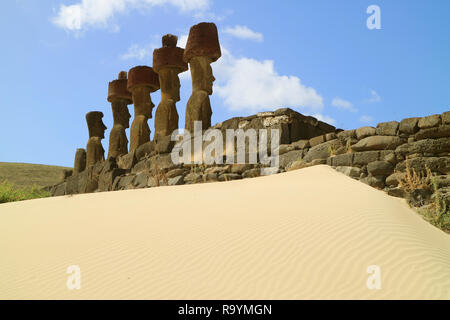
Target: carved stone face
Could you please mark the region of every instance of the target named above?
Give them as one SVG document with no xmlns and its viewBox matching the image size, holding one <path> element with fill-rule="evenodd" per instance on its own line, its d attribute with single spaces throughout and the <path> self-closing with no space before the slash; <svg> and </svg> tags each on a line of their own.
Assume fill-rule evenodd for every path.
<svg viewBox="0 0 450 320">
<path fill-rule="evenodd" d="M 133 100 L 135 108 L 135 116 L 140 116 L 138 115 L 144 116 L 148 118 L 152 118 L 152 111 L 155 106 L 151 100 L 150 93 L 150 88 L 146 87 L 140 87 L 134 89 L 132 95 L 133 93 Z"/>
<path fill-rule="evenodd" d="M 124 107 L 120 109 L 122 110 L 121 111 L 119 116 L 119 120 L 122 125 L 126 128 L 129 128 L 129 121 L 131 117 L 131 115 L 129 112 L 128 107 Z"/>
<path fill-rule="evenodd" d="M 104 135 L 105 131 L 107 128 L 103 122 L 101 118 L 96 118 L 96 120 L 93 124 L 92 128 L 90 128 L 91 136 L 92 137 L 99 137 L 102 139 L 106 138 L 105 137 Z"/>
<path fill-rule="evenodd" d="M 213 83 L 215 80 L 212 70 L 211 65 L 212 59 L 208 57 L 193 57 L 189 62 L 191 70 L 192 82 L 194 90 L 205 90 L 210 96 L 213 92 Z"/>
<path fill-rule="evenodd" d="M 164 68 L 159 71 L 159 77 L 161 88 L 162 99 L 168 98 L 174 100 L 175 102 L 180 101 L 180 87 L 181 87 L 179 78 L 177 70 L 172 68 Z"/>
</svg>

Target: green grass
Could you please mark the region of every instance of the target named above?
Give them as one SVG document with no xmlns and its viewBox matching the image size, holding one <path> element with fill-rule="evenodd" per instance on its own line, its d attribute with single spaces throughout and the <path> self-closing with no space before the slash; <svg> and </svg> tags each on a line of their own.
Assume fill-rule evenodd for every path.
<svg viewBox="0 0 450 320">
<path fill-rule="evenodd" d="M 34 186 L 40 188 L 57 184 L 61 179 L 61 173 L 63 169 L 72 169 L 63 167 L 33 164 L 17 163 L 10 163 L 0 162 L 0 182 L 7 180 L 14 188 L 21 189 L 26 189 L 30 190 Z"/>
<path fill-rule="evenodd" d="M 17 188 L 12 184 L 6 181 L 0 182 L 0 203 L 4 203 L 11 202 L 33 199 L 49 197 L 51 196 L 50 192 L 42 190 L 42 188 L 35 186 L 31 187 Z"/>
</svg>

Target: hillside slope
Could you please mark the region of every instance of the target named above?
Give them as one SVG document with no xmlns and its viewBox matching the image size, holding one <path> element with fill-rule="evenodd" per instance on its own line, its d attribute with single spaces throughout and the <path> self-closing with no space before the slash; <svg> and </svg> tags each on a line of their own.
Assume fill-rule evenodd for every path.
<svg viewBox="0 0 450 320">
<path fill-rule="evenodd" d="M 35 185 L 39 187 L 43 187 L 53 185 L 61 181 L 61 171 L 64 169 L 70 169 L 70 168 L 55 166 L 21 163 L 14 163 L 0 162 L 0 182 L 6 180 L 10 183 L 14 184 L 14 186 L 19 188 L 26 187 L 31 187 Z"/>
</svg>

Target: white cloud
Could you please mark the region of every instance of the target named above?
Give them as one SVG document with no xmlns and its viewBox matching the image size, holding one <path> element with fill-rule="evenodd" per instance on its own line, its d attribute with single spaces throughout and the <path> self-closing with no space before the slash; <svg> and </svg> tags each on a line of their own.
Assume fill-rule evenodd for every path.
<svg viewBox="0 0 450 320">
<path fill-rule="evenodd" d="M 229 34 L 235 37 L 242 39 L 251 40 L 259 42 L 262 42 L 264 38 L 262 33 L 256 32 L 250 29 L 246 26 L 236 25 L 234 28 L 228 27 L 223 30 L 224 33 Z"/>
<path fill-rule="evenodd" d="M 369 123 L 373 122 L 373 118 L 370 116 L 364 115 L 360 117 L 360 121 L 363 123 Z"/>
<path fill-rule="evenodd" d="M 345 110 L 352 112 L 357 112 L 357 110 L 353 105 L 352 103 L 346 100 L 337 97 L 332 100 L 332 106 L 336 107 L 340 109 Z"/>
<path fill-rule="evenodd" d="M 72 31 L 80 31 L 92 26 L 107 26 L 109 21 L 113 18 L 116 13 L 124 13 L 127 9 L 140 8 L 150 8 L 156 6 L 171 5 L 177 8 L 182 12 L 201 11 L 208 9 L 210 4 L 210 0 L 80 0 L 82 1 L 72 5 L 61 5 L 56 16 L 52 18 L 52 22 L 57 26 Z"/>
<path fill-rule="evenodd" d="M 213 69 L 217 80 L 214 89 L 217 95 L 224 100 L 224 104 L 232 110 L 247 110 L 253 112 L 264 111 L 278 107 L 287 106 L 306 109 L 306 111 L 318 112 L 322 110 L 323 106 L 323 98 L 318 94 L 314 88 L 304 86 L 298 77 L 292 76 L 279 75 L 274 68 L 274 62 L 270 60 L 261 61 L 246 57 L 238 58 L 234 57 L 229 51 L 222 47 L 222 58 L 217 62 L 213 64 Z"/>
<path fill-rule="evenodd" d="M 375 90 L 371 89 L 370 92 L 371 95 L 369 99 L 368 100 L 369 103 L 374 103 L 379 102 L 381 101 L 381 97 L 380 96 Z"/>
<path fill-rule="evenodd" d="M 126 54 L 121 55 L 121 58 L 125 60 L 144 60 L 145 58 L 152 57 L 154 47 L 150 46 L 145 47 L 134 44 L 130 46 Z"/>
</svg>

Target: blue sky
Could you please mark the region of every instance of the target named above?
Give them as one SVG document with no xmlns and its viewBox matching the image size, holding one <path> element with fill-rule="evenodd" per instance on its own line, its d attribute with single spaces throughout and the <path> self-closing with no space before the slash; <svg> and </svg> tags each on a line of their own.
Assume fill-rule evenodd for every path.
<svg viewBox="0 0 450 320">
<path fill-rule="evenodd" d="M 0 80 L 2 137 L 0 151 L 0 161 L 37 163 L 72 166 L 76 148 L 85 147 L 88 137 L 84 114 L 97 109 L 105 114 L 104 121 L 108 129 L 103 145 L 107 149 L 112 119 L 110 104 L 106 100 L 108 82 L 117 77 L 118 72 L 139 65 L 151 65 L 153 48 L 160 47 L 162 34 L 173 33 L 180 37 L 179 44 L 183 44 L 191 26 L 202 21 L 216 22 L 224 56 L 212 65 L 216 80 L 215 91 L 212 97 L 213 124 L 235 116 L 243 116 L 284 107 L 290 107 L 304 114 L 314 115 L 343 129 L 348 129 L 416 116 L 424 116 L 450 110 L 450 19 L 450 1 L 400 0 L 393 1 L 371 0 L 338 1 L 332 0 L 301 1 L 249 0 L 241 1 L 193 0 L 16 0 L 2 3 L 0 26 L 2 76 Z M 181 100 L 177 105 L 180 118 L 180 128 L 184 126 L 185 106 L 191 92 L 190 75 L 187 71 L 182 76 Z M 379 5 L 381 12 L 381 30 L 368 30 L 366 9 L 371 5 Z M 157 92 L 151 96 L 155 105 L 159 103 L 161 93 Z M 149 124 L 153 132 L 153 120 Z"/>
</svg>

